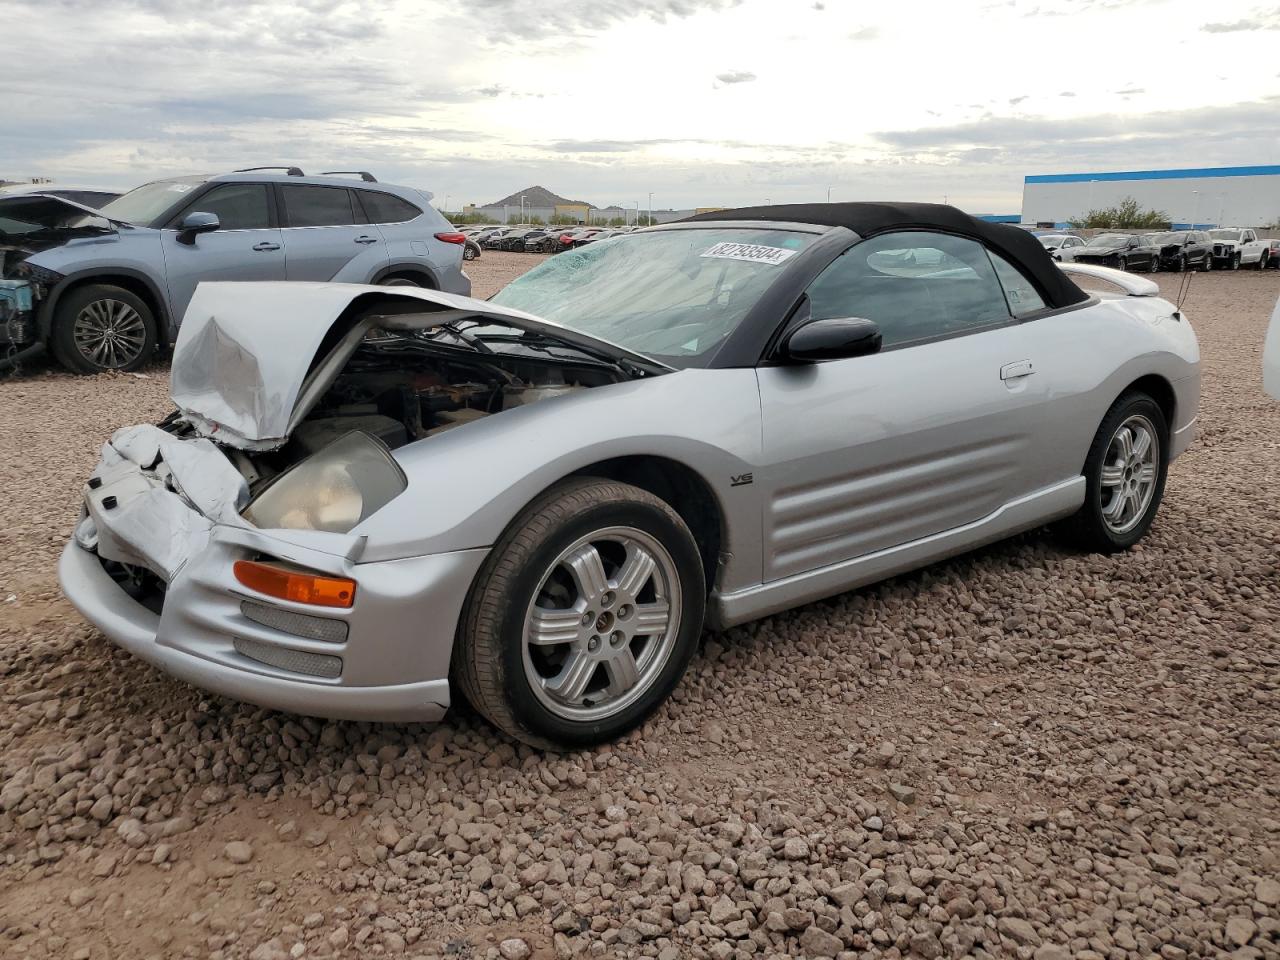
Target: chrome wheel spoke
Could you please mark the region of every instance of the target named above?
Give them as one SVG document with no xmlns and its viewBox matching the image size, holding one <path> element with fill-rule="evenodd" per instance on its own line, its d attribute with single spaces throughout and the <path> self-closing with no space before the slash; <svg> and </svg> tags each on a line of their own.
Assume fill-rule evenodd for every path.
<svg viewBox="0 0 1280 960">
<path fill-rule="evenodd" d="M 1131 432 L 1127 427 L 1123 427 L 1116 434 L 1115 441 L 1119 448 L 1119 454 L 1122 462 L 1127 462 L 1133 457 L 1133 437 Z"/>
<path fill-rule="evenodd" d="M 636 605 L 636 611 L 634 631 L 637 636 L 645 636 L 665 632 L 670 622 L 670 609 L 668 603 L 660 600 L 652 603 Z"/>
<path fill-rule="evenodd" d="M 597 659 L 580 650 L 575 650 L 570 652 L 560 672 L 554 677 L 544 682 L 547 690 L 563 701 L 581 701 L 586 690 L 592 679 L 599 664 Z"/>
<path fill-rule="evenodd" d="M 1151 436 L 1146 430 L 1139 430 L 1134 438 L 1132 445 L 1131 456 L 1138 460 L 1145 460 L 1147 454 L 1151 446 Z"/>
<path fill-rule="evenodd" d="M 531 644 L 540 646 L 571 643 L 579 638 L 582 628 L 581 619 L 583 613 L 576 609 L 554 610 L 542 608 L 535 608 L 527 633 L 527 640 Z"/>
<path fill-rule="evenodd" d="M 639 680 L 639 670 L 636 660 L 629 647 L 624 646 L 614 652 L 613 656 L 602 662 L 608 679 L 608 683 L 605 689 L 608 694 L 615 697 L 624 694 L 635 686 Z"/>
<path fill-rule="evenodd" d="M 1146 484 L 1154 482 L 1156 475 L 1156 469 L 1154 465 L 1147 464 L 1143 466 L 1138 473 L 1137 476 L 1139 483 Z"/>
<path fill-rule="evenodd" d="M 628 597 L 636 597 L 651 577 L 656 566 L 656 561 L 640 544 L 631 544 L 628 548 L 626 558 L 619 570 L 613 583 L 616 591 Z"/>
<path fill-rule="evenodd" d="M 587 543 L 563 561 L 575 582 L 581 599 L 590 600 L 601 596 L 608 588 L 608 581 L 599 551 L 593 544 Z"/>
<path fill-rule="evenodd" d="M 1109 465 L 1103 467 L 1100 481 L 1102 486 L 1110 488 L 1119 486 L 1123 482 L 1124 476 L 1124 466 Z"/>
<path fill-rule="evenodd" d="M 1127 492 L 1121 491 L 1114 494 L 1107 506 L 1103 508 L 1103 516 L 1114 524 L 1118 524 L 1121 520 L 1129 500 L 1129 496 Z"/>
</svg>

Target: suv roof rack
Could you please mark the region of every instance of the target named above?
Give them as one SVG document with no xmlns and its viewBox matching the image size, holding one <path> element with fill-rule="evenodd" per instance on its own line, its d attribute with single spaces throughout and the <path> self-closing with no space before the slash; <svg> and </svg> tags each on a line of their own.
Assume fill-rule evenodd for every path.
<svg viewBox="0 0 1280 960">
<path fill-rule="evenodd" d="M 370 172 L 354 170 L 337 170 L 333 171 L 322 171 L 320 175 L 358 175 L 362 181 L 369 183 L 378 183 L 377 179 Z"/>
<path fill-rule="evenodd" d="M 285 170 L 288 176 L 294 176 L 301 177 L 305 175 L 301 168 L 294 166 L 258 166 L 239 169 L 232 171 L 238 173 L 271 170 Z"/>
</svg>

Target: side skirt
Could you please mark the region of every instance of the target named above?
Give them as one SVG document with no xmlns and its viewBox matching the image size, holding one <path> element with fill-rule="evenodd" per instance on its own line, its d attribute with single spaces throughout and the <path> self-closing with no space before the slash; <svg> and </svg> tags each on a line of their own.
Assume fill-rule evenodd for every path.
<svg viewBox="0 0 1280 960">
<path fill-rule="evenodd" d="M 1081 475 L 1006 504 L 980 520 L 918 540 L 779 580 L 753 586 L 728 594 L 712 594 L 707 613 L 708 627 L 723 629 L 803 604 L 828 597 L 948 558 L 1074 513 L 1085 501 L 1086 479 Z"/>
</svg>

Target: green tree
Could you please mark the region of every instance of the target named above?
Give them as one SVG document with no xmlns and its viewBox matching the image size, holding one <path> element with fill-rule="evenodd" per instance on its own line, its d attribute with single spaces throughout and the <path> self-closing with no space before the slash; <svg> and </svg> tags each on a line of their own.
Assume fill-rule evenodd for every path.
<svg viewBox="0 0 1280 960">
<path fill-rule="evenodd" d="M 1083 217 L 1068 221 L 1073 228 L 1167 229 L 1172 225 L 1169 216 L 1166 212 L 1152 209 L 1144 209 L 1136 199 L 1130 196 L 1125 198 L 1116 206 L 1091 210 Z"/>
</svg>

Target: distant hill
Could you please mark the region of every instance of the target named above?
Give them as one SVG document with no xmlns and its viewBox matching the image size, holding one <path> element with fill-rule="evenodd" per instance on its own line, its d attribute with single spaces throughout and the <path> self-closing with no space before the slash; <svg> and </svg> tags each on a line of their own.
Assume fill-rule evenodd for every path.
<svg viewBox="0 0 1280 960">
<path fill-rule="evenodd" d="M 556 194 L 544 187 L 535 185 L 515 192 L 507 197 L 485 205 L 487 207 L 520 206 L 523 195 L 525 207 L 550 208 L 560 205 L 580 205 L 593 206 L 585 201 L 576 201 L 567 199 Z"/>
</svg>

